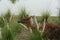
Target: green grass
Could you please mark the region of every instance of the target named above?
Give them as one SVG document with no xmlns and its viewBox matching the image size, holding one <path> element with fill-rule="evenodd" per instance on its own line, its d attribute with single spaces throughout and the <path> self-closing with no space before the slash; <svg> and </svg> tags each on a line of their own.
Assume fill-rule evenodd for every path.
<svg viewBox="0 0 60 40">
<path fill-rule="evenodd" d="M 42 40 L 43 39 L 43 35 L 41 35 L 41 33 L 39 31 L 35 30 L 31 35 L 29 40 Z"/>
<path fill-rule="evenodd" d="M 6 27 L 5 26 L 2 30 L 2 40 L 15 40 L 13 39 L 13 35 L 11 31 L 12 30 L 10 30 Z"/>
<path fill-rule="evenodd" d="M 15 35 L 18 33 L 20 33 L 20 32 L 23 28 L 24 27 L 20 25 L 20 24 L 16 22 L 12 22 L 10 25 L 11 30 L 14 36 Z"/>
</svg>

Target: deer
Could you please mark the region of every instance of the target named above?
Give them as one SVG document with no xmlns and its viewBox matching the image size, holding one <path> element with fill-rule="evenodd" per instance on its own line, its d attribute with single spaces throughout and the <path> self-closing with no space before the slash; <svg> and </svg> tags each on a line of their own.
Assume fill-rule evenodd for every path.
<svg viewBox="0 0 60 40">
<path fill-rule="evenodd" d="M 33 22 L 32 15 L 30 18 L 27 14 L 27 16 L 24 16 L 26 17 L 17 22 L 24 26 L 27 30 L 29 29 L 32 34 Z"/>
<path fill-rule="evenodd" d="M 39 30 L 39 31 L 45 33 L 44 34 L 44 37 L 47 37 L 44 39 L 49 40 L 47 39 L 54 40 L 52 39 L 56 40 L 60 40 L 60 25 L 59 25 L 52 23 L 46 23 L 44 19 L 44 23 L 42 24 L 38 23 L 36 17 L 28 16 L 26 16 L 26 17 L 22 19 L 19 21 L 17 22 L 20 23 L 25 26 L 26 29 L 30 29 L 31 34 L 34 28 L 38 28 L 36 29 Z M 33 22 L 33 18 L 35 20 L 36 26 Z M 43 30 L 41 31 L 40 30 L 41 28 Z"/>
</svg>

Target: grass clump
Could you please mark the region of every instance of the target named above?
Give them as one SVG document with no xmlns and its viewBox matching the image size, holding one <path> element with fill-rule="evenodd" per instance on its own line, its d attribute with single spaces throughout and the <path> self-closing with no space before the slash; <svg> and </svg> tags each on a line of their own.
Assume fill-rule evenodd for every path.
<svg viewBox="0 0 60 40">
<path fill-rule="evenodd" d="M 28 15 L 29 14 L 27 14 L 25 9 L 22 9 L 18 17 L 20 18 L 18 19 L 23 19 L 24 17 Z"/>
<path fill-rule="evenodd" d="M 42 33 L 36 30 L 31 34 L 31 35 L 29 40 L 42 40 L 43 39 L 43 35 L 41 34 Z"/>
<path fill-rule="evenodd" d="M 3 17 L 0 17 L 0 27 L 4 27 L 4 22 Z"/>
<path fill-rule="evenodd" d="M 9 22 L 11 17 L 11 14 L 9 9 L 8 11 L 4 16 L 4 20 L 5 18 L 6 22 Z"/>
<path fill-rule="evenodd" d="M 12 22 L 10 25 L 11 30 L 14 36 L 18 33 L 20 33 L 20 32 L 23 28 L 23 26 L 22 26 L 16 22 Z"/>
<path fill-rule="evenodd" d="M 19 33 L 22 29 L 23 27 L 19 24 L 18 23 L 16 19 L 15 21 L 15 17 L 14 15 L 13 20 L 10 12 L 10 10 L 2 17 L 4 18 L 0 18 L 0 26 L 3 27 L 1 32 L 2 36 L 2 40 L 14 40 L 15 37 L 17 33 Z"/>
<path fill-rule="evenodd" d="M 49 16 L 50 16 L 49 12 L 43 12 L 41 19 L 42 19 L 41 22 L 43 22 L 45 18 L 46 22 L 49 22 L 47 21 Z"/>
<path fill-rule="evenodd" d="M 2 40 L 13 40 L 13 35 L 11 31 L 6 27 L 5 26 L 2 30 Z"/>
</svg>

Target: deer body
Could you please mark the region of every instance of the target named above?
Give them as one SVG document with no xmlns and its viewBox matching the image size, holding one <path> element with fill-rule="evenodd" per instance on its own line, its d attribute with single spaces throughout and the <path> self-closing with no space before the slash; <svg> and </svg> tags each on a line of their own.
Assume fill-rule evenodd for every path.
<svg viewBox="0 0 60 40">
<path fill-rule="evenodd" d="M 46 23 L 46 24 L 44 32 L 45 36 L 46 37 L 52 40 L 53 39 L 60 40 L 60 26 L 55 24 L 50 23 Z"/>
</svg>

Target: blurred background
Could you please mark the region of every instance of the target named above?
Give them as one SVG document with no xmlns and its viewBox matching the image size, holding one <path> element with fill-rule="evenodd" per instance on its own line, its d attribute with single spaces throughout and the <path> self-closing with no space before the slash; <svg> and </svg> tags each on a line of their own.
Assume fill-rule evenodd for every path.
<svg viewBox="0 0 60 40">
<path fill-rule="evenodd" d="M 14 4 L 10 1 L 12 0 L 0 0 L 0 15 L 3 14 L 5 14 L 8 10 L 9 9 L 10 9 L 12 14 L 17 15 L 18 15 L 18 14 L 22 8 L 24 8 L 28 11 L 26 12 L 30 14 L 28 15 L 32 15 L 39 16 L 43 13 L 42 12 L 46 11 L 50 11 L 51 16 L 57 16 L 59 7 L 60 7 L 60 0 L 16 0 Z"/>
</svg>

